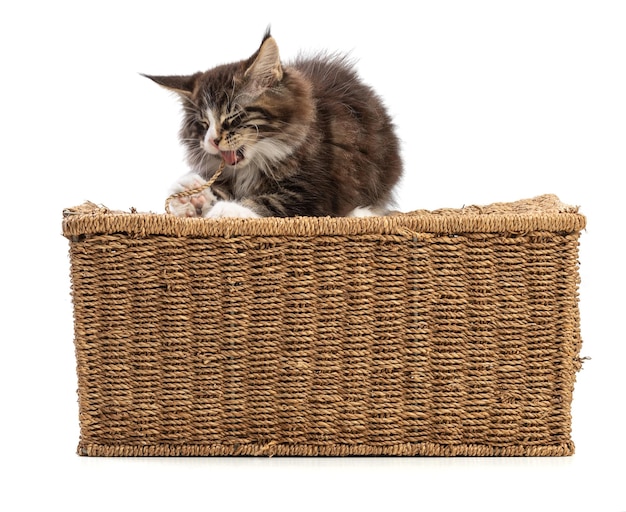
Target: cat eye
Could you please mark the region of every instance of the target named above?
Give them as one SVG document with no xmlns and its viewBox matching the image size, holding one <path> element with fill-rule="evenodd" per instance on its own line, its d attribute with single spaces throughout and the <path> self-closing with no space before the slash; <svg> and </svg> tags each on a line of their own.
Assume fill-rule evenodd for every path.
<svg viewBox="0 0 626 512">
<path fill-rule="evenodd" d="M 233 112 L 232 112 L 227 115 L 223 122 L 223 126 L 226 128 L 234 128 L 238 126 L 241 122 L 245 114 L 245 110 L 238 110 Z"/>
</svg>

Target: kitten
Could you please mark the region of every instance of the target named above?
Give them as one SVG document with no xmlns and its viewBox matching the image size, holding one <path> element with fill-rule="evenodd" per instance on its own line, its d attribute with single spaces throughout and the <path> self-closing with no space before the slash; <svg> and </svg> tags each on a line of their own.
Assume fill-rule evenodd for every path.
<svg viewBox="0 0 626 512">
<path fill-rule="evenodd" d="M 323 54 L 310 58 L 301 57 L 289 64 L 281 63 L 277 44 L 268 29 L 259 48 L 249 59 L 186 76 L 144 76 L 179 95 L 184 115 L 180 135 L 192 173 L 180 179 L 174 191 L 190 189 L 208 180 L 216 171 L 223 159 L 226 167 L 211 188 L 191 198 L 175 199 L 171 204 L 173 213 L 180 216 L 229 217 L 382 215 L 386 212 L 394 185 L 398 182 L 402 172 L 399 144 L 390 118 L 380 100 L 371 88 L 363 84 L 345 57 Z"/>
</svg>

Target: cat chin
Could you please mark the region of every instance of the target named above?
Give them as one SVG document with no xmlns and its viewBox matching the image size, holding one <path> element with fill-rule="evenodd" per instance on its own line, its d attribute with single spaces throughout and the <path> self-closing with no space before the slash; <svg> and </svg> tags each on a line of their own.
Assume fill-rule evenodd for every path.
<svg viewBox="0 0 626 512">
<path fill-rule="evenodd" d="M 249 158 L 257 162 L 260 167 L 269 162 L 278 162 L 286 158 L 293 152 L 293 148 L 289 144 L 268 138 L 257 142 L 257 143 L 250 147 L 249 152 L 250 153 Z"/>
<path fill-rule="evenodd" d="M 204 217 L 211 218 L 261 218 L 257 213 L 235 201 L 217 201 L 214 205 L 207 213 Z"/>
</svg>

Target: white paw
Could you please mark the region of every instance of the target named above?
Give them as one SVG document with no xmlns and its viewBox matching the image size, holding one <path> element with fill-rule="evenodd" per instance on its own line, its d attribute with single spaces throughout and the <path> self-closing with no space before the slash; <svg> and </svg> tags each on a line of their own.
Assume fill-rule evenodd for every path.
<svg viewBox="0 0 626 512">
<path fill-rule="evenodd" d="M 170 203 L 170 210 L 173 215 L 184 217 L 205 217 L 207 213 L 217 200 L 210 188 L 209 187 L 197 194 L 172 199 Z M 198 174 L 191 173 L 181 177 L 172 188 L 171 194 L 187 191 L 199 187 L 206 182 Z"/>
<path fill-rule="evenodd" d="M 371 217 L 379 215 L 369 207 L 358 207 L 353 210 L 346 216 L 351 217 Z"/>
<path fill-rule="evenodd" d="M 207 212 L 206 217 L 213 218 L 220 218 L 224 217 L 233 218 L 259 218 L 260 216 L 252 210 L 234 201 L 219 201 Z"/>
</svg>

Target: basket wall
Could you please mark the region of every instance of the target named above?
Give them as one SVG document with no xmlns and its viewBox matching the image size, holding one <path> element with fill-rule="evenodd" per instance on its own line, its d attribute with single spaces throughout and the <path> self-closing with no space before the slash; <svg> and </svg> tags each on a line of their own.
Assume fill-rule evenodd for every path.
<svg viewBox="0 0 626 512">
<path fill-rule="evenodd" d="M 425 212 L 382 219 L 303 219 L 235 221 L 176 219 L 164 215 L 122 214 L 99 208 L 68 211 L 63 231 L 70 240 L 70 250 L 81 435 L 79 454 L 90 455 L 566 455 L 573 453 L 570 408 L 580 346 L 578 304 L 578 238 L 585 218 L 554 203 L 529 212 L 475 210 Z"/>
</svg>

